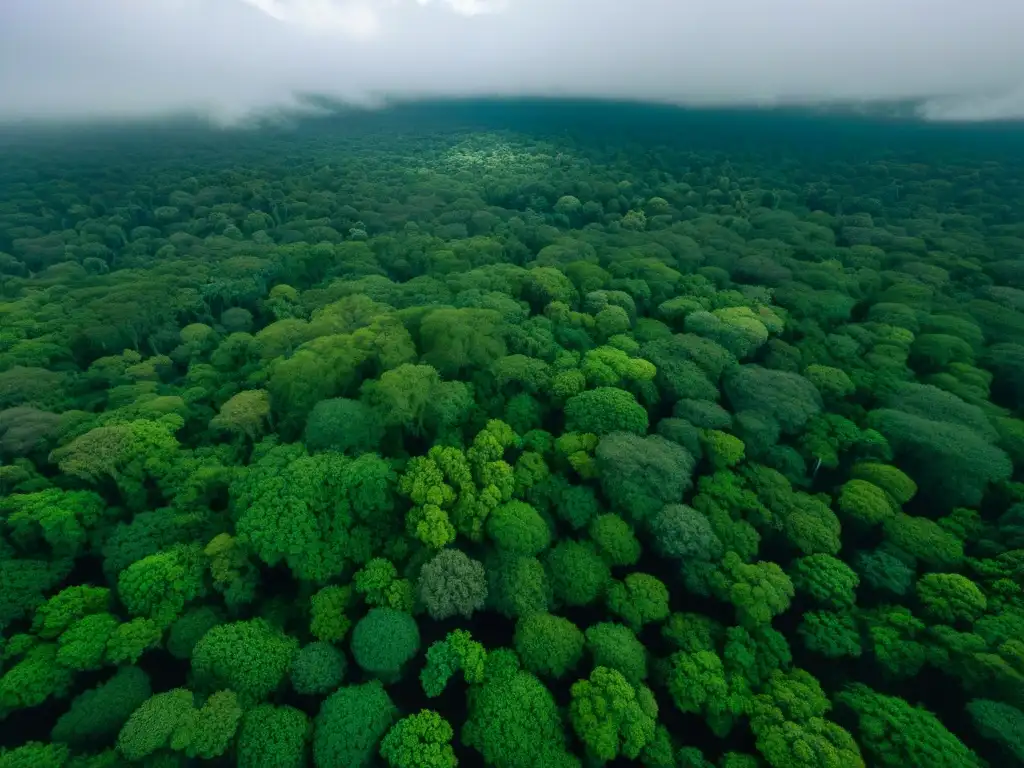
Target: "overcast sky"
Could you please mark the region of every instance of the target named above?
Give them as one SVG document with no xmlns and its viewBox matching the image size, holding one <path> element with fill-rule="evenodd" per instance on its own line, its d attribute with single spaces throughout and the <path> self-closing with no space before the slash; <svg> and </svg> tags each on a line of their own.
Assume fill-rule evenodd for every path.
<svg viewBox="0 0 1024 768">
<path fill-rule="evenodd" d="M 361 100 L 390 95 L 555 95 L 627 97 L 682 103 L 764 103 L 842 99 L 925 98 L 928 116 L 958 118 L 1024 117 L 1024 0 L 0 0 L 0 118 L 136 116 L 199 108 L 226 122 L 258 110 L 287 104 L 296 91 L 314 92 Z"/>
</svg>

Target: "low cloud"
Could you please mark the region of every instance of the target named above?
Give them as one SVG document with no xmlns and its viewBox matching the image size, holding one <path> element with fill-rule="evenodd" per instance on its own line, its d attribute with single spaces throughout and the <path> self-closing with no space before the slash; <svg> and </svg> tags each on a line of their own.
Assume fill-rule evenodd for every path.
<svg viewBox="0 0 1024 768">
<path fill-rule="evenodd" d="M 646 0 L 90 0 L 3 0 L 0 4 L 0 120 L 134 117 L 193 111 L 227 123 L 263 111 L 296 104 L 297 94 L 320 94 L 365 104 L 389 97 L 476 96 L 570 96 L 624 98 L 682 104 L 737 105 L 917 100 L 925 118 L 947 120 L 1024 118 L 1024 3 L 999 0 Z"/>
</svg>

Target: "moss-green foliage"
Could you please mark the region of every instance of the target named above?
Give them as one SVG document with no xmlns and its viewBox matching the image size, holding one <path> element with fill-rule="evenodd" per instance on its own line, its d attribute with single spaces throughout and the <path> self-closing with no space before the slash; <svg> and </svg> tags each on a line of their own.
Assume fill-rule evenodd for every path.
<svg viewBox="0 0 1024 768">
<path fill-rule="evenodd" d="M 470 684 L 483 682 L 487 653 L 482 644 L 472 639 L 471 634 L 464 630 L 455 630 L 447 635 L 445 639 L 431 644 L 426 653 L 426 662 L 420 676 L 424 692 L 428 697 L 433 698 L 441 694 L 454 674 L 461 670 L 464 681 Z"/>
<path fill-rule="evenodd" d="M 646 624 L 663 620 L 669 615 L 669 592 L 664 583 L 652 575 L 643 573 L 631 573 L 622 581 L 614 581 L 608 587 L 606 601 L 609 611 L 638 632 Z"/>
<path fill-rule="evenodd" d="M 84 585 L 65 588 L 51 597 L 36 610 L 32 624 L 33 632 L 43 639 L 53 639 L 59 636 L 74 623 L 87 615 L 104 612 L 109 606 L 110 590 L 105 588 Z"/>
<path fill-rule="evenodd" d="M 239 511 L 237 528 L 240 539 L 266 564 L 272 566 L 284 562 L 298 578 L 322 582 L 339 573 L 348 561 L 364 560 L 364 537 L 369 534 L 360 528 L 360 517 L 368 519 L 375 514 L 385 514 L 392 506 L 393 473 L 388 465 L 368 453 L 352 461 L 340 454 L 329 452 L 307 455 L 301 446 L 273 446 L 232 485 L 232 496 Z M 361 510 L 358 517 L 353 508 Z"/>
<path fill-rule="evenodd" d="M 159 693 L 143 702 L 131 715 L 118 734 L 117 747 L 120 754 L 129 761 L 137 761 L 152 755 L 162 749 L 169 748 L 171 740 L 177 730 L 190 717 L 193 707 L 193 692 L 183 689 L 175 689 L 170 691 Z"/>
<path fill-rule="evenodd" d="M 829 611 L 808 611 L 803 616 L 798 631 L 808 650 L 822 655 L 827 658 L 858 657 L 862 652 L 862 645 L 856 621 L 851 614 Z"/>
<path fill-rule="evenodd" d="M 454 733 L 450 724 L 436 712 L 425 710 L 401 719 L 388 731 L 381 743 L 380 754 L 392 768 L 454 768 L 457 762 L 451 743 Z"/>
<path fill-rule="evenodd" d="M 493 765 L 497 768 L 572 768 L 625 763 L 661 768 L 1009 767 L 1022 759 L 1024 484 L 1024 155 L 1014 132 L 936 131 L 837 116 L 689 112 L 620 105 L 485 105 L 415 105 L 290 120 L 286 130 L 211 131 L 195 122 L 55 132 L 4 128 L 0 167 L 0 764 L 14 768 L 98 768 L 233 764 L 248 768 Z"/>
<path fill-rule="evenodd" d="M 119 664 L 127 662 L 135 663 L 143 653 L 159 645 L 163 634 L 162 630 L 159 624 L 151 619 L 143 618 L 136 618 L 126 622 L 122 623 L 115 627 L 107 639 L 106 648 L 106 658 L 110 663 Z"/>
<path fill-rule="evenodd" d="M 635 759 L 654 735 L 658 707 L 653 695 L 645 686 L 633 687 L 619 671 L 599 666 L 592 671 L 590 678 L 575 683 L 571 690 L 570 719 L 574 729 L 591 754 L 601 761 L 613 760 L 620 755 Z"/>
<path fill-rule="evenodd" d="M 703 452 L 713 468 L 717 470 L 732 467 L 742 461 L 745 455 L 745 445 L 741 439 L 720 430 L 704 429 L 700 434 Z"/>
<path fill-rule="evenodd" d="M 488 592 L 486 572 L 482 564 L 470 558 L 462 550 L 448 548 L 442 550 L 423 566 L 420 572 L 418 584 L 419 597 L 432 618 L 442 620 L 458 614 L 468 619 L 476 610 L 483 609 Z"/>
<path fill-rule="evenodd" d="M 514 667 L 498 670 L 478 688 L 471 691 L 469 699 L 469 714 L 461 733 L 463 742 L 479 752 L 487 762 L 500 768 L 515 768 L 538 765 L 571 766 L 580 764 L 566 754 L 564 725 L 556 703 L 550 692 L 535 676 Z"/>
<path fill-rule="evenodd" d="M 846 372 L 841 369 L 826 365 L 812 364 L 803 371 L 803 376 L 813 383 L 824 399 L 839 399 L 851 394 L 855 391 L 855 385 Z"/>
<path fill-rule="evenodd" d="M 343 639 L 351 626 L 351 621 L 346 614 L 352 597 L 352 589 L 348 586 L 328 586 L 315 593 L 310 600 L 310 632 L 317 639 L 329 642 L 337 642 Z"/>
<path fill-rule="evenodd" d="M 602 514 L 592 520 L 588 528 L 588 533 L 597 546 L 600 553 L 611 566 L 631 566 L 636 564 L 641 554 L 641 546 L 631 527 L 619 516 L 612 514 Z"/>
<path fill-rule="evenodd" d="M 859 727 L 855 730 L 864 751 L 878 766 L 890 766 L 927 763 L 938 768 L 960 766 L 971 768 L 984 763 L 941 723 L 933 713 L 919 706 L 913 706 L 903 699 L 878 693 L 862 684 L 855 684 L 837 696 L 838 704 L 849 708 L 855 716 Z"/>
<path fill-rule="evenodd" d="M 517 622 L 514 641 L 516 650 L 525 668 L 538 676 L 563 677 L 575 668 L 581 659 L 585 640 L 584 635 L 571 621 L 562 617 L 544 613 L 534 613 L 522 618 Z"/>
<path fill-rule="evenodd" d="M 676 403 L 673 409 L 673 417 L 684 419 L 699 428 L 713 430 L 729 429 L 732 425 L 732 415 L 720 405 L 712 401 L 684 399 Z"/>
<path fill-rule="evenodd" d="M 857 573 L 842 561 L 829 555 L 818 554 L 800 558 L 795 562 L 792 576 L 795 588 L 799 591 L 804 592 L 814 600 L 829 607 L 841 609 L 852 607 L 855 601 L 855 590 L 860 581 Z"/>
<path fill-rule="evenodd" d="M 719 712 L 727 710 L 728 685 L 722 660 L 714 651 L 702 650 L 691 653 L 681 651 L 673 654 L 667 659 L 666 684 L 673 702 L 678 709 L 685 713 Z"/>
<path fill-rule="evenodd" d="M 886 492 L 877 486 L 864 480 L 854 479 L 844 484 L 840 490 L 838 502 L 840 512 L 853 522 L 859 523 L 868 526 L 883 522 L 894 515 L 895 511 L 892 499 Z"/>
<path fill-rule="evenodd" d="M 620 624 L 606 622 L 592 626 L 586 630 L 586 649 L 594 665 L 617 670 L 630 682 L 638 684 L 648 676 L 648 666 L 647 651 L 631 629 Z"/>
<path fill-rule="evenodd" d="M 765 561 L 744 564 L 734 552 L 728 552 L 723 559 L 722 570 L 712 576 L 712 588 L 720 595 L 730 600 L 735 605 L 737 621 L 747 628 L 769 623 L 774 616 L 785 611 L 789 606 L 794 594 L 793 582 L 776 563 Z"/>
<path fill-rule="evenodd" d="M 77 671 L 85 671 L 97 669 L 101 666 L 107 651 L 108 640 L 119 624 L 118 620 L 110 614 L 100 613 L 83 617 L 64 632 L 58 640 L 57 660 L 61 665 Z"/>
<path fill-rule="evenodd" d="M 29 742 L 17 748 L 0 750 L 0 765 L 4 768 L 45 768 L 52 766 L 59 768 L 65 765 L 68 758 L 69 752 L 66 746 L 61 744 L 49 744 L 41 742 Z"/>
<path fill-rule="evenodd" d="M 271 694 L 284 680 L 298 651 L 298 642 L 260 619 L 218 625 L 205 634 L 193 649 L 192 668 L 198 682 L 211 690 L 224 685 L 247 699 L 259 700 Z"/>
<path fill-rule="evenodd" d="M 18 540 L 26 542 L 42 540 L 56 557 L 76 556 L 86 543 L 87 531 L 103 522 L 105 507 L 104 501 L 98 494 L 84 491 L 62 491 L 52 488 L 41 492 L 20 494 L 6 499 L 1 502 L 11 534 Z"/>
<path fill-rule="evenodd" d="M 73 672 L 57 662 L 58 647 L 54 644 L 47 643 L 32 648 L 7 668 L 0 680 L 0 711 L 9 711 L 38 706 L 51 697 L 62 697 L 70 690 L 73 680 Z"/>
<path fill-rule="evenodd" d="M 488 598 L 490 603 L 497 611 L 511 618 L 546 610 L 551 602 L 551 589 L 545 567 L 537 558 L 524 556 L 499 554 L 490 558 L 487 563 L 488 587 Z M 559 550 L 555 549 L 550 553 L 550 557 L 555 557 Z M 598 559 L 600 569 L 608 567 Z"/>
<path fill-rule="evenodd" d="M 751 727 L 757 737 L 756 743 L 758 750 L 772 768 L 784 768 L 791 765 L 840 767 L 847 766 L 865 767 L 865 763 L 859 747 L 850 732 L 825 717 L 831 706 L 816 679 L 803 669 L 795 669 L 789 672 L 774 672 L 763 694 L 758 695 L 752 708 Z"/>
<path fill-rule="evenodd" d="M 369 606 L 386 607 L 409 612 L 413 609 L 414 593 L 413 585 L 409 580 L 398 578 L 397 568 L 386 558 L 375 558 L 370 561 L 354 575 L 354 585 L 356 591 Z"/>
<path fill-rule="evenodd" d="M 306 764 L 306 745 L 312 730 L 308 717 L 301 711 L 289 706 L 278 707 L 268 704 L 261 704 L 243 715 L 238 736 L 237 748 L 239 768 L 300 768 Z"/>
<path fill-rule="evenodd" d="M 987 599 L 976 583 L 960 574 L 929 573 L 919 579 L 916 586 L 917 595 L 927 613 L 940 623 L 953 624 L 960 622 L 970 622 L 980 617 L 987 609 Z"/>
<path fill-rule="evenodd" d="M 670 765 L 679 765 L 683 768 L 713 768 L 714 764 L 707 760 L 699 749 L 694 747 L 681 747 L 678 752 L 675 761 Z"/>
<path fill-rule="evenodd" d="M 611 577 L 610 568 L 592 545 L 568 539 L 560 543 L 548 553 L 545 562 L 548 577 L 556 602 L 570 606 L 582 606 L 594 603 L 604 594 Z"/>
<path fill-rule="evenodd" d="M 184 753 L 188 758 L 200 758 L 208 760 L 222 756 L 233 742 L 243 711 L 234 692 L 226 690 L 216 692 L 209 696 L 200 708 L 195 708 L 185 717 L 171 737 L 170 746 L 173 750 Z"/>
<path fill-rule="evenodd" d="M 967 425 L 928 417 L 930 410 L 912 413 L 891 409 L 879 409 L 871 414 L 870 425 L 883 434 L 892 446 L 897 459 L 919 486 L 928 490 L 929 494 L 950 504 L 978 505 L 989 484 L 1008 479 L 1012 473 L 1012 465 L 1007 455 L 987 438 Z"/>
<path fill-rule="evenodd" d="M 931 568 L 953 568 L 963 559 L 963 543 L 956 537 L 928 518 L 903 514 L 899 514 L 884 524 L 884 534 L 887 545 L 891 546 L 894 552 L 913 561 L 918 561 Z"/>
<path fill-rule="evenodd" d="M 643 435 L 648 429 L 648 414 L 629 392 L 613 387 L 600 387 L 571 397 L 565 404 L 566 426 L 567 430 L 602 435 L 618 432 L 629 432 Z"/>
<path fill-rule="evenodd" d="M 671 504 L 665 506 L 650 519 L 649 526 L 656 550 L 663 556 L 685 561 L 692 560 L 712 560 L 721 553 L 722 545 L 716 534 L 708 517 L 689 506 L 682 504 Z"/>
<path fill-rule="evenodd" d="M 550 542 L 550 532 L 547 525 L 534 508 L 522 502 L 514 501 L 496 507 L 488 516 L 486 526 L 488 536 L 500 550 L 512 553 L 526 555 L 536 555 L 547 547 Z"/>
<path fill-rule="evenodd" d="M 598 513 L 600 508 L 594 488 L 587 485 L 571 485 L 560 475 L 551 475 L 542 486 L 537 487 L 538 494 L 554 507 L 554 514 L 562 521 L 575 530 L 585 528 Z"/>
</svg>

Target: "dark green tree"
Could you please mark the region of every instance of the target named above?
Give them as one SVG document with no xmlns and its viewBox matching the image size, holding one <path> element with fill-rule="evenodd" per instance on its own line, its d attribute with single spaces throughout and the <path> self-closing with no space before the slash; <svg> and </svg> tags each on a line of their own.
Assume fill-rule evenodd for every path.
<svg viewBox="0 0 1024 768">
<path fill-rule="evenodd" d="M 352 635 L 351 649 L 357 664 L 366 672 L 386 682 L 394 681 L 400 676 L 403 665 L 415 655 L 419 648 L 420 640 L 418 627 L 414 619 L 407 613 L 388 608 L 374 608 L 357 623 Z"/>
</svg>

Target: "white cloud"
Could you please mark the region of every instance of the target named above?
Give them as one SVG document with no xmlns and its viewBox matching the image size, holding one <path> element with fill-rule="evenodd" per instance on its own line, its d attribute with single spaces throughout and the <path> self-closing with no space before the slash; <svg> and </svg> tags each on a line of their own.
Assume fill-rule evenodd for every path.
<svg viewBox="0 0 1024 768">
<path fill-rule="evenodd" d="M 367 38 L 375 36 L 379 31 L 380 22 L 376 9 L 366 2 L 334 2 L 334 0 L 242 0 L 276 21 L 294 25 L 309 33 L 318 34 L 342 33 L 357 38 Z"/>
<path fill-rule="evenodd" d="M 932 120 L 967 122 L 972 121 L 1007 120 L 1024 120 L 1024 85 L 1009 90 L 993 93 L 932 98 L 923 103 L 919 111 L 923 117 Z"/>
<path fill-rule="evenodd" d="M 1003 0 L 650 0 L 0 0 L 0 118 L 150 115 L 192 108 L 226 119 L 293 102 L 297 91 L 365 101 L 385 95 L 569 95 L 644 99 L 676 103 L 751 104 L 841 100 L 922 99 L 924 116 L 934 119 L 986 119 L 1024 116 L 1024 3 Z"/>
<path fill-rule="evenodd" d="M 341 34 L 358 40 L 370 40 L 382 33 L 382 18 L 387 12 L 404 3 L 425 6 L 431 5 L 435 0 L 241 0 L 276 21 L 297 27 L 307 33 L 318 35 Z M 441 0 L 437 4 L 457 14 L 469 17 L 503 11 L 508 6 L 504 0 Z"/>
<path fill-rule="evenodd" d="M 506 9 L 507 3 L 503 0 L 441 0 L 444 5 L 446 5 L 456 12 L 468 16 L 473 16 L 483 14 L 500 12 Z M 416 0 L 421 5 L 428 5 L 432 0 Z"/>
</svg>

